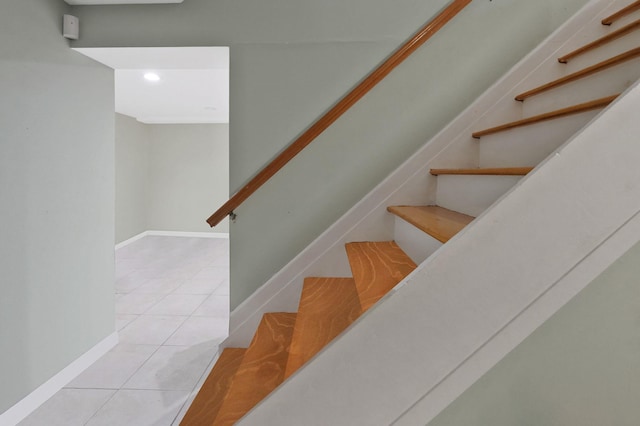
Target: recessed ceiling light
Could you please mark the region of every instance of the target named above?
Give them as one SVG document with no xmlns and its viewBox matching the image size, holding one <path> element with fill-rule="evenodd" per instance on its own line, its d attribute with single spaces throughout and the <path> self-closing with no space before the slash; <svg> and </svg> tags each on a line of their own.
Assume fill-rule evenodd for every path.
<svg viewBox="0 0 640 426">
<path fill-rule="evenodd" d="M 146 80 L 156 82 L 160 80 L 160 76 L 158 74 L 151 72 L 144 74 L 144 77 Z"/>
</svg>

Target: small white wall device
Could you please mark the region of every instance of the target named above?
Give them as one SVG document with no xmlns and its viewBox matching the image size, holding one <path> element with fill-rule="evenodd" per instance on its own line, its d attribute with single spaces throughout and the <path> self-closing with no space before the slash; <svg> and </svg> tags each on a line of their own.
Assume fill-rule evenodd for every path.
<svg viewBox="0 0 640 426">
<path fill-rule="evenodd" d="M 63 17 L 63 37 L 68 39 L 77 40 L 79 37 L 79 18 L 72 15 L 65 14 Z"/>
</svg>

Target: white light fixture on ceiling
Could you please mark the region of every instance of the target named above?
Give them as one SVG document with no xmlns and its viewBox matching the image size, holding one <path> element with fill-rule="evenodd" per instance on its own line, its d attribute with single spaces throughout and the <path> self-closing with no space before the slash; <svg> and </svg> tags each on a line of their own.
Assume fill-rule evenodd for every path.
<svg viewBox="0 0 640 426">
<path fill-rule="evenodd" d="M 229 47 L 173 47 L 129 48 L 73 48 L 77 52 L 82 53 L 115 70 L 115 112 L 135 118 L 144 123 L 228 123 L 229 84 Z M 161 78 L 157 83 L 145 80 L 144 75 L 151 72 L 155 73 Z"/>
<path fill-rule="evenodd" d="M 156 82 L 160 81 L 160 76 L 157 74 L 153 72 L 148 72 L 144 74 L 144 77 L 147 81 Z"/>
</svg>

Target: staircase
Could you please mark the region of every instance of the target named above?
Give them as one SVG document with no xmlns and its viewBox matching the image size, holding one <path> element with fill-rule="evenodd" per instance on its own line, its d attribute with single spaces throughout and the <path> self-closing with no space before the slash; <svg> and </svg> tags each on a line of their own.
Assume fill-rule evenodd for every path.
<svg viewBox="0 0 640 426">
<path fill-rule="evenodd" d="M 602 18 L 602 25 L 610 26 L 605 35 L 561 56 L 558 60 L 565 67 L 560 78 L 542 82 L 535 74 L 530 77 L 531 87 L 510 101 L 522 117 L 506 123 L 491 123 L 488 116 L 486 127 L 474 130 L 471 135 L 479 146 L 479 162 L 476 168 L 434 168 L 429 172 L 438 179 L 434 205 L 395 205 L 386 208 L 395 218 L 395 241 L 351 242 L 344 246 L 353 277 L 306 277 L 304 283 L 297 313 L 265 313 L 248 349 L 225 348 L 180 425 L 233 425 L 271 392 L 312 358 L 411 273 L 424 260 L 468 225 L 544 159 L 606 107 L 640 77 L 640 1 L 636 1 Z"/>
</svg>

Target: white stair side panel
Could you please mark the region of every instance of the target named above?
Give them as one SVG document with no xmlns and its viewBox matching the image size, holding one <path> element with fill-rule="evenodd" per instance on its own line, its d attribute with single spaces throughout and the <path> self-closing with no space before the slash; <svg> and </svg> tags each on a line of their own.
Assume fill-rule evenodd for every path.
<svg viewBox="0 0 640 426">
<path fill-rule="evenodd" d="M 482 213 L 520 180 L 522 176 L 461 175 L 460 175 L 439 175 L 438 179 L 436 195 L 436 205 L 455 211 L 476 217 Z"/>
<path fill-rule="evenodd" d="M 598 114 L 598 110 L 552 120 L 510 130 L 482 137 L 478 142 L 480 147 L 479 163 L 481 167 L 527 167 L 537 165 Z"/>
<path fill-rule="evenodd" d="M 640 57 L 632 61 L 627 62 L 584 78 L 550 90 L 529 98 L 521 102 L 524 117 L 532 116 L 610 96 L 624 92 L 640 77 Z"/>
<path fill-rule="evenodd" d="M 394 228 L 394 240 L 403 251 L 417 264 L 421 263 L 443 245 L 441 242 L 401 218 L 396 216 Z"/>
<path fill-rule="evenodd" d="M 537 326 L 550 318 L 560 309 L 582 291 L 593 279 L 597 277 L 635 245 L 640 241 L 640 212 L 625 223 L 561 279 L 548 291 L 526 309 L 499 333 L 477 351 L 469 361 L 464 363 L 430 392 L 426 394 L 394 422 L 392 426 L 410 426 L 426 424 L 436 416 L 467 389 L 486 372 L 491 370 L 504 356 L 513 350 L 538 328 Z"/>
</svg>

